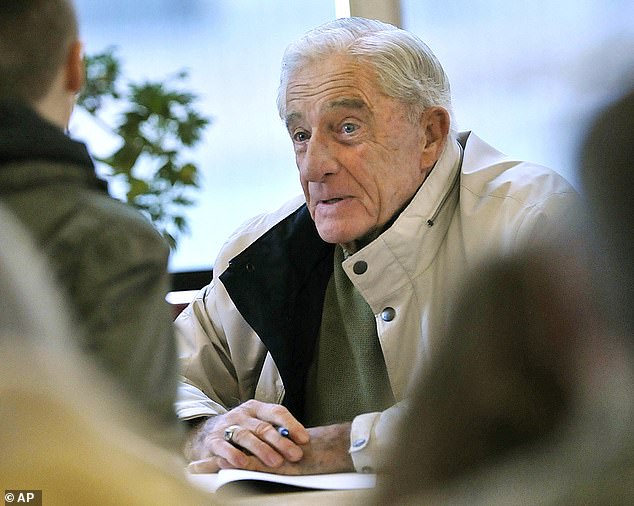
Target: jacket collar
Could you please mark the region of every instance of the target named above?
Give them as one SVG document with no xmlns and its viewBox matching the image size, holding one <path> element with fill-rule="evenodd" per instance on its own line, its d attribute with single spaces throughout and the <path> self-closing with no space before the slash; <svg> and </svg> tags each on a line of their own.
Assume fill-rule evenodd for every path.
<svg viewBox="0 0 634 506">
<path fill-rule="evenodd" d="M 302 419 L 304 404 L 304 385 L 321 319 L 325 290 L 333 269 L 334 245 L 324 242 L 319 236 L 305 204 L 292 214 L 277 224 L 231 261 L 227 269 L 220 275 L 220 279 L 239 312 L 264 343 L 271 354 L 281 375 L 285 388 L 284 404 L 298 419 Z"/>
<path fill-rule="evenodd" d="M 466 140 L 466 135 L 460 137 L 458 141 L 449 142 L 442 155 L 425 181 L 409 204 L 401 213 L 391 226 L 372 242 L 346 259 L 342 265 L 352 281 L 376 314 L 382 311 L 394 292 L 402 288 L 426 270 L 433 261 L 441 247 L 458 201 L 462 145 Z M 353 266 L 360 261 L 365 262 L 367 268 L 363 275 L 355 275 Z"/>
<path fill-rule="evenodd" d="M 66 136 L 61 129 L 39 116 L 34 110 L 18 101 L 0 101 L 0 173 L 5 173 L 2 191 L 10 191 L 10 186 L 23 187 L 27 184 L 33 185 L 46 184 L 51 181 L 80 180 L 107 191 L 107 184 L 96 177 L 92 160 L 84 144 L 73 140 Z M 39 161 L 48 164 L 59 164 L 57 170 L 51 166 L 50 170 L 29 170 L 29 166 Z M 18 170 L 13 164 L 20 164 L 18 177 L 8 177 L 8 172 Z M 28 167 L 20 162 L 29 162 Z"/>
</svg>

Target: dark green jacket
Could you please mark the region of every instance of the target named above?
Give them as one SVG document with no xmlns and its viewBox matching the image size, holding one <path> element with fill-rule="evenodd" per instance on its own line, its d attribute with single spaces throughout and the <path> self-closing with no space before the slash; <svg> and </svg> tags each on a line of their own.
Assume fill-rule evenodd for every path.
<svg viewBox="0 0 634 506">
<path fill-rule="evenodd" d="M 32 110 L 14 103 L 0 103 L 0 202 L 13 212 L 33 234 L 69 297 L 68 308 L 80 331 L 82 348 L 97 359 L 159 424 L 176 424 L 173 405 L 177 380 L 175 344 L 170 311 L 165 299 L 169 284 L 167 269 L 169 248 L 161 236 L 141 214 L 107 194 L 107 185 L 97 177 L 85 146 L 68 138 L 59 128 L 45 121 Z M 37 311 L 38 301 L 33 300 L 33 310 Z"/>
</svg>

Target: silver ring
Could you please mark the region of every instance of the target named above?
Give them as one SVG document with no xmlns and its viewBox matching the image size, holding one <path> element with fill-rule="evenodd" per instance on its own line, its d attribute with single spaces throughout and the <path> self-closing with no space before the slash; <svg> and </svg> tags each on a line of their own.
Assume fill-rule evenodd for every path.
<svg viewBox="0 0 634 506">
<path fill-rule="evenodd" d="M 230 443 L 233 443 L 233 439 L 234 433 L 236 430 L 240 428 L 239 425 L 231 425 L 224 430 L 224 440 Z"/>
</svg>

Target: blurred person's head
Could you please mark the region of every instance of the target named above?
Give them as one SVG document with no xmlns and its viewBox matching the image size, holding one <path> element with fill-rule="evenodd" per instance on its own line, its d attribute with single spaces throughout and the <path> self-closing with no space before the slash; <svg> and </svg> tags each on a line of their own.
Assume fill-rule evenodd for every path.
<svg viewBox="0 0 634 506">
<path fill-rule="evenodd" d="M 45 118 L 64 129 L 67 124 L 75 101 L 75 96 L 83 84 L 84 76 L 81 44 L 78 39 L 78 30 L 76 17 L 71 0 L 7 0 L 0 3 L 0 100 L 17 100 L 27 103 L 41 114 Z"/>
<path fill-rule="evenodd" d="M 596 116 L 584 139 L 580 162 L 580 173 L 590 211 L 593 230 L 593 236 L 597 237 L 595 267 L 606 289 L 607 308 L 620 332 L 630 336 L 634 335 L 634 200 L 629 192 L 634 186 L 634 171 L 631 164 L 634 159 L 634 88 L 624 96 L 607 107 Z"/>
<path fill-rule="evenodd" d="M 587 274 L 586 249 L 569 242 L 567 250 L 545 247 L 513 257 L 496 260 L 477 269 L 465 280 L 464 287 L 452 312 L 443 344 L 417 385 L 386 468 L 385 496 L 396 495 L 400 497 L 441 489 L 533 445 L 553 439 L 568 418 L 578 393 L 579 365 L 584 359 L 584 341 L 597 334 L 599 315 L 594 311 L 592 294 Z"/>
</svg>

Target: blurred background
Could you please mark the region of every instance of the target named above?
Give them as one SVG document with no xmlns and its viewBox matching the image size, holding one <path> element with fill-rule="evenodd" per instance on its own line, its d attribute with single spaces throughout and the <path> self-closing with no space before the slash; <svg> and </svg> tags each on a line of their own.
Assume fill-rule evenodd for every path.
<svg viewBox="0 0 634 506">
<path fill-rule="evenodd" d="M 634 3 L 630 0 L 534 0 L 528 4 L 500 0 L 448 0 L 440 3 L 427 0 L 344 1 L 322 0 L 301 3 L 291 0 L 116 0 L 107 2 L 75 0 L 86 54 L 94 54 L 113 46 L 122 65 L 122 77 L 133 81 L 162 80 L 183 70 L 189 71 L 184 86 L 197 95 L 196 109 L 211 120 L 200 142 L 183 155 L 194 162 L 200 170 L 200 190 L 193 195 L 196 204 L 185 210 L 190 232 L 180 237 L 170 261 L 170 271 L 176 275 L 209 271 L 222 244 L 236 227 L 255 214 L 276 209 L 281 203 L 300 192 L 292 148 L 275 106 L 280 62 L 285 46 L 308 30 L 337 16 L 382 14 L 421 37 L 438 56 L 452 83 L 456 119 L 461 130 L 472 130 L 489 143 L 512 157 L 544 164 L 564 175 L 574 186 L 579 186 L 575 171 L 578 143 L 591 114 L 634 81 Z M 80 109 L 76 111 L 70 125 L 71 136 L 85 141 L 97 156 L 108 156 L 121 141 Z"/>
</svg>

